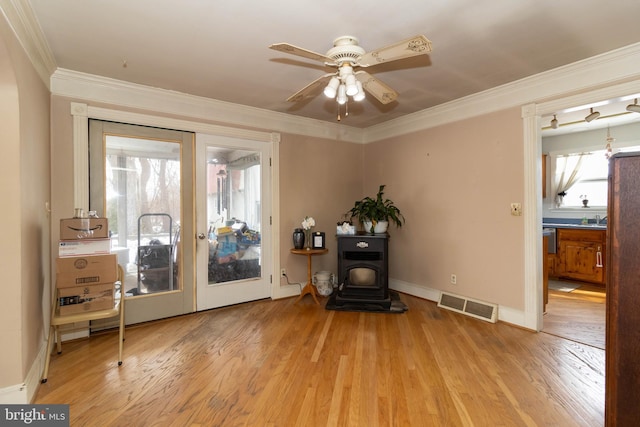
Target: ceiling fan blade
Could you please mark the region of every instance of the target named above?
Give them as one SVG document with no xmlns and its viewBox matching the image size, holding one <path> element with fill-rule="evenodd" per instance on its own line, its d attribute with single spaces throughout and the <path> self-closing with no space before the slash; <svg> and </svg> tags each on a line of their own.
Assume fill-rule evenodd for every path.
<svg viewBox="0 0 640 427">
<path fill-rule="evenodd" d="M 380 102 L 383 104 L 387 104 L 392 102 L 397 99 L 398 93 L 387 85 L 374 77 L 370 74 L 361 70 L 355 73 L 357 79 L 361 82 L 364 89 L 375 97 Z"/>
<path fill-rule="evenodd" d="M 302 48 L 286 43 L 277 43 L 269 46 L 270 49 L 276 50 L 285 53 L 295 55 L 314 60 L 322 62 L 326 62 L 332 64 L 335 62 L 331 59 L 323 54 L 318 53 Z"/>
<path fill-rule="evenodd" d="M 308 98 L 314 97 L 318 95 L 326 86 L 331 77 L 335 76 L 336 73 L 330 73 L 326 74 L 315 80 L 288 98 L 287 101 L 292 102 L 298 102 Z"/>
<path fill-rule="evenodd" d="M 396 43 L 364 54 L 357 62 L 358 66 L 365 67 L 410 57 L 429 53 L 432 49 L 431 42 L 423 35 L 418 35 Z"/>
</svg>

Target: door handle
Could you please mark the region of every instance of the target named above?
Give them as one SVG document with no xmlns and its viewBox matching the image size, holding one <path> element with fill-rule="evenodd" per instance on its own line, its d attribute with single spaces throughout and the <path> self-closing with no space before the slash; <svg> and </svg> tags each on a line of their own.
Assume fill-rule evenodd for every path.
<svg viewBox="0 0 640 427">
<path fill-rule="evenodd" d="M 601 249 L 599 246 L 596 255 L 596 267 L 603 267 L 602 258 L 602 254 Z"/>
<path fill-rule="evenodd" d="M 203 240 L 207 237 L 206 236 L 205 233 L 198 233 L 197 236 L 198 239 Z"/>
</svg>

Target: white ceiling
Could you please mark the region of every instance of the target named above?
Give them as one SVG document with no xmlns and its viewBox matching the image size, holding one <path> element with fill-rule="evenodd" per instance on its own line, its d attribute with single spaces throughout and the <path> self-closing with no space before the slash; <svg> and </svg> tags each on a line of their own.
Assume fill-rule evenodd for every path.
<svg viewBox="0 0 640 427">
<path fill-rule="evenodd" d="M 333 71 L 320 63 L 268 49 L 272 43 L 284 42 L 325 54 L 335 38 L 344 35 L 356 36 L 366 52 L 423 33 L 434 44 L 431 54 L 367 68 L 369 72 L 399 92 L 398 100 L 384 106 L 370 96 L 361 103 L 349 103 L 349 116 L 341 122 L 356 127 L 366 127 L 456 99 L 638 42 L 639 34 L 640 1 L 634 0 L 484 0 L 399 0 L 386 2 L 357 0 L 281 0 L 274 2 L 251 0 L 226 1 L 206 0 L 29 0 L 59 68 L 67 69 L 234 103 L 331 122 L 336 122 L 336 102 L 321 95 L 309 102 L 293 103 L 285 102 L 289 96 L 323 74 Z"/>
</svg>

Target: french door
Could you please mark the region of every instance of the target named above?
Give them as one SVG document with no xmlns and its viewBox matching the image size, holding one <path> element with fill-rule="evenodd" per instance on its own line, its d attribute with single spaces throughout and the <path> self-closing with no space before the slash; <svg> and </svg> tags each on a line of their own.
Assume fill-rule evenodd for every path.
<svg viewBox="0 0 640 427">
<path fill-rule="evenodd" d="M 270 160 L 272 147 L 271 143 L 227 137 L 196 134 L 196 238 L 197 280 L 196 291 L 197 311 L 265 298 L 271 295 L 272 264 L 271 259 L 271 193 Z"/>
<path fill-rule="evenodd" d="M 89 205 L 99 216 L 108 218 L 112 253 L 117 254 L 118 262 L 126 273 L 118 292 L 126 292 L 125 317 L 127 324 L 131 324 L 193 312 L 195 306 L 194 302 L 193 191 L 193 159 L 194 133 L 94 120 L 89 121 Z"/>
</svg>

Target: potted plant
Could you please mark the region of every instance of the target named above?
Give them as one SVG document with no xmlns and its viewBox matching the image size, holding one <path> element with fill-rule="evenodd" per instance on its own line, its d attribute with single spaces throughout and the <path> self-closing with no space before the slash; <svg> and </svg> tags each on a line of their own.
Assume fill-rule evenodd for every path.
<svg viewBox="0 0 640 427">
<path fill-rule="evenodd" d="M 356 218 L 363 226 L 366 232 L 373 233 L 385 233 L 390 222 L 394 223 L 397 227 L 401 227 L 405 220 L 399 209 L 395 206 L 393 201 L 383 198 L 385 185 L 380 185 L 378 192 L 374 199 L 368 196 L 360 200 L 356 201 L 354 206 L 344 215 L 350 219 Z"/>
</svg>

